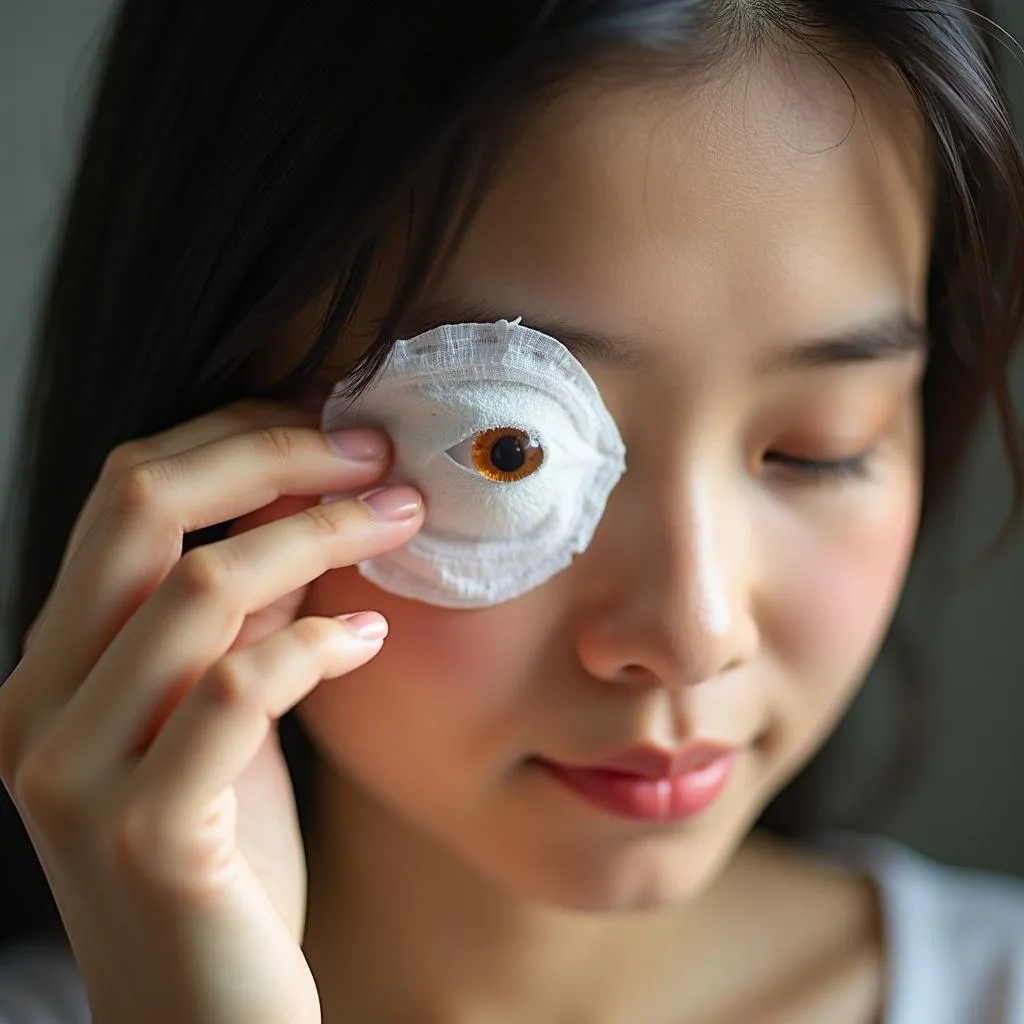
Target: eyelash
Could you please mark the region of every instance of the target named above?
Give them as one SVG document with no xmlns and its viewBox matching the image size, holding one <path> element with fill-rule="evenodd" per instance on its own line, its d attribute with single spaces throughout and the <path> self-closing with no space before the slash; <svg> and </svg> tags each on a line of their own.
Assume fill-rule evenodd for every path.
<svg viewBox="0 0 1024 1024">
<path fill-rule="evenodd" d="M 813 483 L 840 482 L 846 480 L 863 480 L 869 478 L 871 452 L 866 452 L 854 457 L 838 460 L 818 460 L 769 452 L 765 456 L 765 460 L 780 463 Z"/>
</svg>

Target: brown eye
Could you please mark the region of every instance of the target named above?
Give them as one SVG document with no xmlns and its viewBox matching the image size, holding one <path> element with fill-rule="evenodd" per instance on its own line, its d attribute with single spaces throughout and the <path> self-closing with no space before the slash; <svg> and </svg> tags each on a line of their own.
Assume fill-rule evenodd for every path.
<svg viewBox="0 0 1024 1024">
<path fill-rule="evenodd" d="M 516 427 L 500 427 L 480 431 L 465 441 L 448 450 L 447 454 L 457 463 L 477 472 L 489 480 L 502 483 L 516 482 L 532 475 L 539 469 L 544 460 L 544 451 L 540 443 L 524 430 Z"/>
</svg>

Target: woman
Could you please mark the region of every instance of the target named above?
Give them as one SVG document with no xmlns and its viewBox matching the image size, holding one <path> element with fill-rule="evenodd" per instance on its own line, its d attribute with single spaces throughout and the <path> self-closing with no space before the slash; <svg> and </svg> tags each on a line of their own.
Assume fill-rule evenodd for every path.
<svg viewBox="0 0 1024 1024">
<path fill-rule="evenodd" d="M 811 842 L 813 758 L 841 718 L 888 630 L 917 537 L 945 495 L 979 412 L 995 403 L 1019 493 L 1024 467 L 1005 374 L 1021 333 L 1024 166 L 994 73 L 985 12 L 945 3 L 576 2 L 507 4 L 471 14 L 448 5 L 264 3 L 233 11 L 129 0 L 119 15 L 37 347 L 15 632 L 24 649 L 0 694 L 0 772 L 44 872 L 70 946 L 10 953 L 8 999 L 25 1001 L 26 962 L 68 971 L 96 1021 L 956 1021 L 1019 1020 L 1024 899 L 1017 884 L 940 870 L 901 848 L 843 839 L 833 852 Z M 28 895 L 19 932 L 40 920 Z"/>
</svg>

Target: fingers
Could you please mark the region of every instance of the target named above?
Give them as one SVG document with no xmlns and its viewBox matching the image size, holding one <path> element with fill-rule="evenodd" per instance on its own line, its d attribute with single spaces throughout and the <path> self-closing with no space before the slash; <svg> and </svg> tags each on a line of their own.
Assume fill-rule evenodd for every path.
<svg viewBox="0 0 1024 1024">
<path fill-rule="evenodd" d="M 302 426 L 312 429 L 319 424 L 319 412 L 272 402 L 240 401 L 224 408 L 192 420 L 161 433 L 126 443 L 113 450 L 107 458 L 101 475 L 86 501 L 73 529 L 60 566 L 61 573 L 95 520 L 114 481 L 125 472 L 143 463 L 171 457 L 227 437 L 275 427 Z"/>
<path fill-rule="evenodd" d="M 419 494 L 407 486 L 383 489 L 364 501 L 348 500 L 313 506 L 295 515 L 188 553 L 112 641 L 90 674 L 68 703 L 62 721 L 62 742 L 75 748 L 82 763 L 103 769 L 128 755 L 169 702 L 175 702 L 211 665 L 226 654 L 246 617 L 330 570 L 367 559 L 411 538 L 423 521 Z"/>
<path fill-rule="evenodd" d="M 265 429 L 293 426 L 313 429 L 319 425 L 319 412 L 309 407 L 262 401 L 243 400 L 150 437 L 130 441 L 115 448 L 107 457 L 102 472 L 91 490 L 75 522 L 55 578 L 55 586 L 59 583 L 71 559 L 96 520 L 113 487 L 121 476 L 144 463 L 177 455 L 183 452 L 233 435 Z M 23 639 L 23 653 L 29 649 L 48 610 L 48 601 L 39 612 Z"/>
<path fill-rule="evenodd" d="M 184 533 L 240 516 L 287 494 L 309 495 L 358 490 L 376 482 L 388 464 L 386 459 L 358 461 L 340 456 L 322 432 L 307 428 L 269 427 L 253 432 L 225 436 L 194 448 L 129 467 L 107 486 L 106 497 L 48 601 L 27 657 L 37 660 L 41 674 L 80 681 L 136 608 L 160 583 L 180 557 Z"/>
<path fill-rule="evenodd" d="M 231 652 L 210 669 L 180 703 L 143 756 L 133 776 L 132 791 L 137 797 L 128 799 L 149 819 L 132 823 L 156 856 L 178 863 L 189 863 L 174 847 L 184 838 L 200 835 L 211 804 L 237 779 L 259 750 L 274 722 L 324 680 L 344 675 L 368 661 L 380 650 L 387 628 L 385 620 L 375 613 L 362 613 L 347 620 L 305 618 L 251 646 Z"/>
<path fill-rule="evenodd" d="M 55 579 L 55 584 L 60 581 L 72 557 L 91 528 L 120 478 L 142 464 L 173 456 L 230 436 L 274 428 L 295 427 L 318 428 L 321 419 L 320 407 L 326 398 L 321 388 L 309 394 L 317 400 L 317 406 L 305 400 L 296 405 L 260 400 L 242 400 L 158 434 L 124 443 L 116 448 L 108 455 L 99 478 L 91 490 L 73 528 Z M 23 654 L 31 646 L 40 623 L 48 609 L 45 603 L 23 639 Z"/>
</svg>

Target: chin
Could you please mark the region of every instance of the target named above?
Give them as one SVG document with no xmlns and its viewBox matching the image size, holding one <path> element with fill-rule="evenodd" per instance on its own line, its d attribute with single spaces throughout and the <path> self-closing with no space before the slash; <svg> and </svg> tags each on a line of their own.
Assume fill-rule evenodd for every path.
<svg viewBox="0 0 1024 1024">
<path fill-rule="evenodd" d="M 729 859 L 728 845 L 709 836 L 689 837 L 676 835 L 637 838 L 616 848 L 576 850 L 573 854 L 556 858 L 538 856 L 527 878 L 505 880 L 522 895 L 553 908 L 585 914 L 604 914 L 650 912 L 676 907 L 692 901 L 711 885 Z"/>
</svg>

